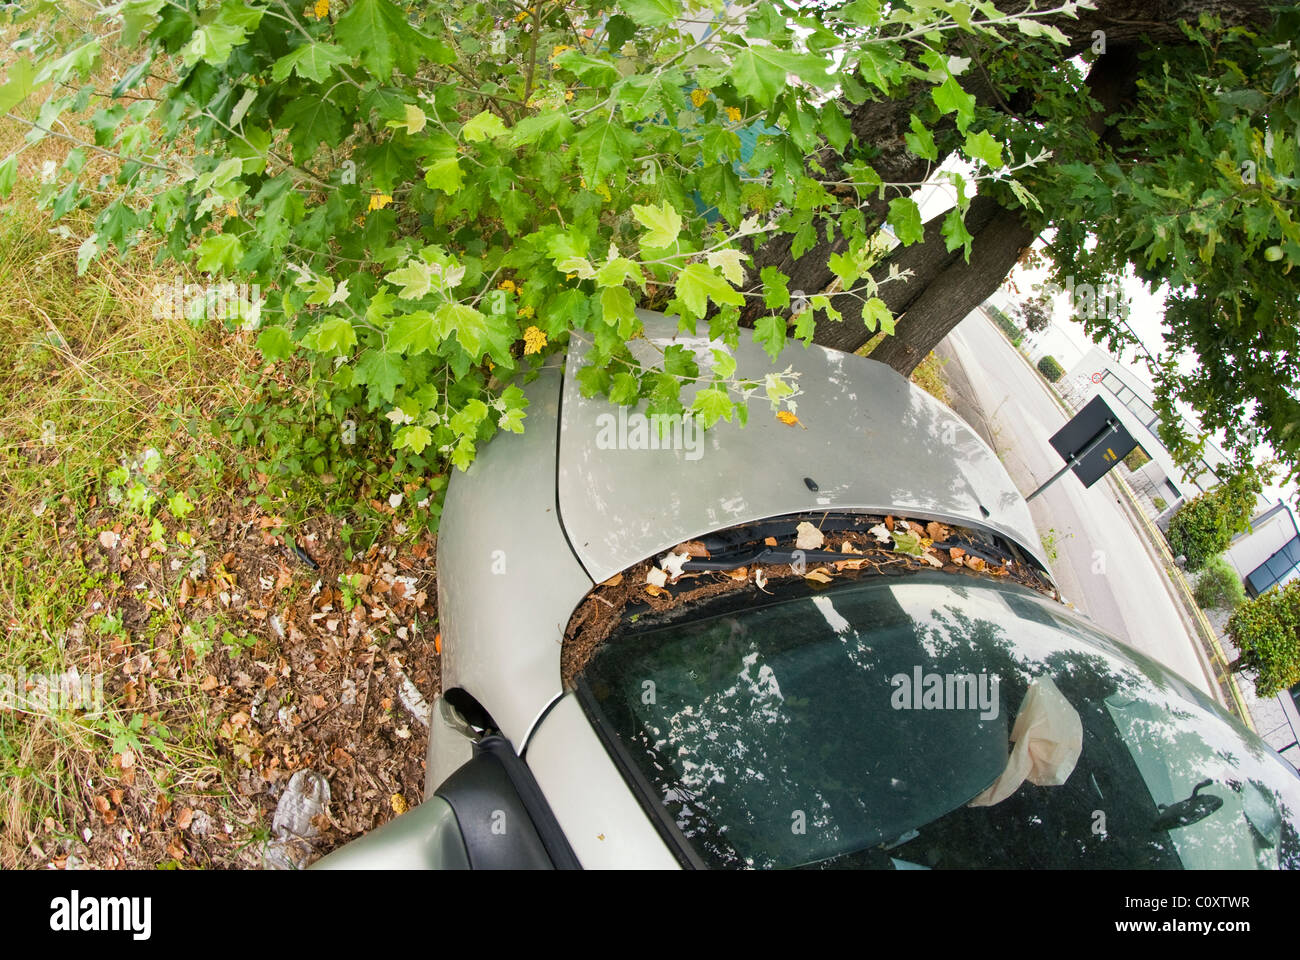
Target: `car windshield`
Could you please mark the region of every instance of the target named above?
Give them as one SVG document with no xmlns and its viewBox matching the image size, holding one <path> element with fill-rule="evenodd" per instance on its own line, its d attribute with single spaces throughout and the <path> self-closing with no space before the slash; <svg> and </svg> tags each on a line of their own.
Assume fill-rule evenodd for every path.
<svg viewBox="0 0 1300 960">
<path fill-rule="evenodd" d="M 1296 812 L 1300 807 L 1300 778 L 1260 741 L 1184 681 L 1023 587 L 937 573 L 903 577 L 869 576 L 816 591 L 803 582 L 774 588 L 771 597 L 721 597 L 668 621 L 624 623 L 594 655 L 577 680 L 582 700 L 630 779 L 662 817 L 663 827 L 696 864 L 739 867 L 1032 868 L 1290 868 L 1300 862 Z"/>
</svg>

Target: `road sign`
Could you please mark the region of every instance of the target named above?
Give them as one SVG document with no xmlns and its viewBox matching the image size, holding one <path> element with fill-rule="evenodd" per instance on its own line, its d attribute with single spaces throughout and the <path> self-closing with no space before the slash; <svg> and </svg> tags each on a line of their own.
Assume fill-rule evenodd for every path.
<svg viewBox="0 0 1300 960">
<path fill-rule="evenodd" d="M 1138 445 L 1101 396 L 1096 396 L 1048 441 L 1066 462 L 1064 467 L 1025 499 L 1031 500 L 1071 469 L 1086 488 L 1090 487 Z"/>
</svg>

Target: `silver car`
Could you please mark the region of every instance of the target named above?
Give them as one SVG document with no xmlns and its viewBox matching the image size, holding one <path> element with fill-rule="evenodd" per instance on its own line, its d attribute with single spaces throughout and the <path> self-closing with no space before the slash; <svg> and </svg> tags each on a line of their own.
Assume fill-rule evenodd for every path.
<svg viewBox="0 0 1300 960">
<path fill-rule="evenodd" d="M 582 394 L 575 376 L 581 344 L 530 383 L 527 431 L 495 438 L 448 488 L 437 550 L 443 693 L 432 708 L 425 803 L 318 862 L 320 867 L 599 868 L 1291 867 L 1299 861 L 1300 778 L 1278 755 L 1190 683 L 1125 646 L 1059 602 L 1025 501 L 992 450 L 951 411 L 883 364 L 814 346 L 791 345 L 774 363 L 742 334 L 736 375 L 757 379 L 787 367 L 799 376 L 798 418 L 755 411 L 746 426 L 723 422 L 700 434 L 691 421 L 663 422 Z M 669 349 L 690 351 L 706 376 L 720 343 L 677 334 L 667 317 L 643 312 L 645 363 Z"/>
</svg>

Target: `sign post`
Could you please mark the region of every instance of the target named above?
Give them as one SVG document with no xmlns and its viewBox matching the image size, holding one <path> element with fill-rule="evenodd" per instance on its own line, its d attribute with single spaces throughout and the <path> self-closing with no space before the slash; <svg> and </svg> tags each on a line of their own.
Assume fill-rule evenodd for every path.
<svg viewBox="0 0 1300 960">
<path fill-rule="evenodd" d="M 1050 439 L 1051 445 L 1066 461 L 1064 466 L 1025 499 L 1032 500 L 1071 469 L 1088 489 L 1138 445 L 1101 396 L 1097 396 Z"/>
</svg>

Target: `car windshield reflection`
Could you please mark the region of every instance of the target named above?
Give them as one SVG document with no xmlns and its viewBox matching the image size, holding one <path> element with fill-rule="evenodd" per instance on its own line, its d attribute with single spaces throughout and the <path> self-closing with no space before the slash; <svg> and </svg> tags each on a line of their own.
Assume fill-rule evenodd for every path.
<svg viewBox="0 0 1300 960">
<path fill-rule="evenodd" d="M 1187 683 L 1020 587 L 936 573 L 903 577 L 869 576 L 814 593 L 808 584 L 786 584 L 760 604 L 734 595 L 696 606 L 675 619 L 626 623 L 598 650 L 578 679 L 581 697 L 633 781 L 663 807 L 668 832 L 706 865 L 769 868 L 878 867 L 888 869 L 997 867 L 1124 868 L 1271 868 L 1296 866 L 1300 779 L 1266 747 Z"/>
</svg>

